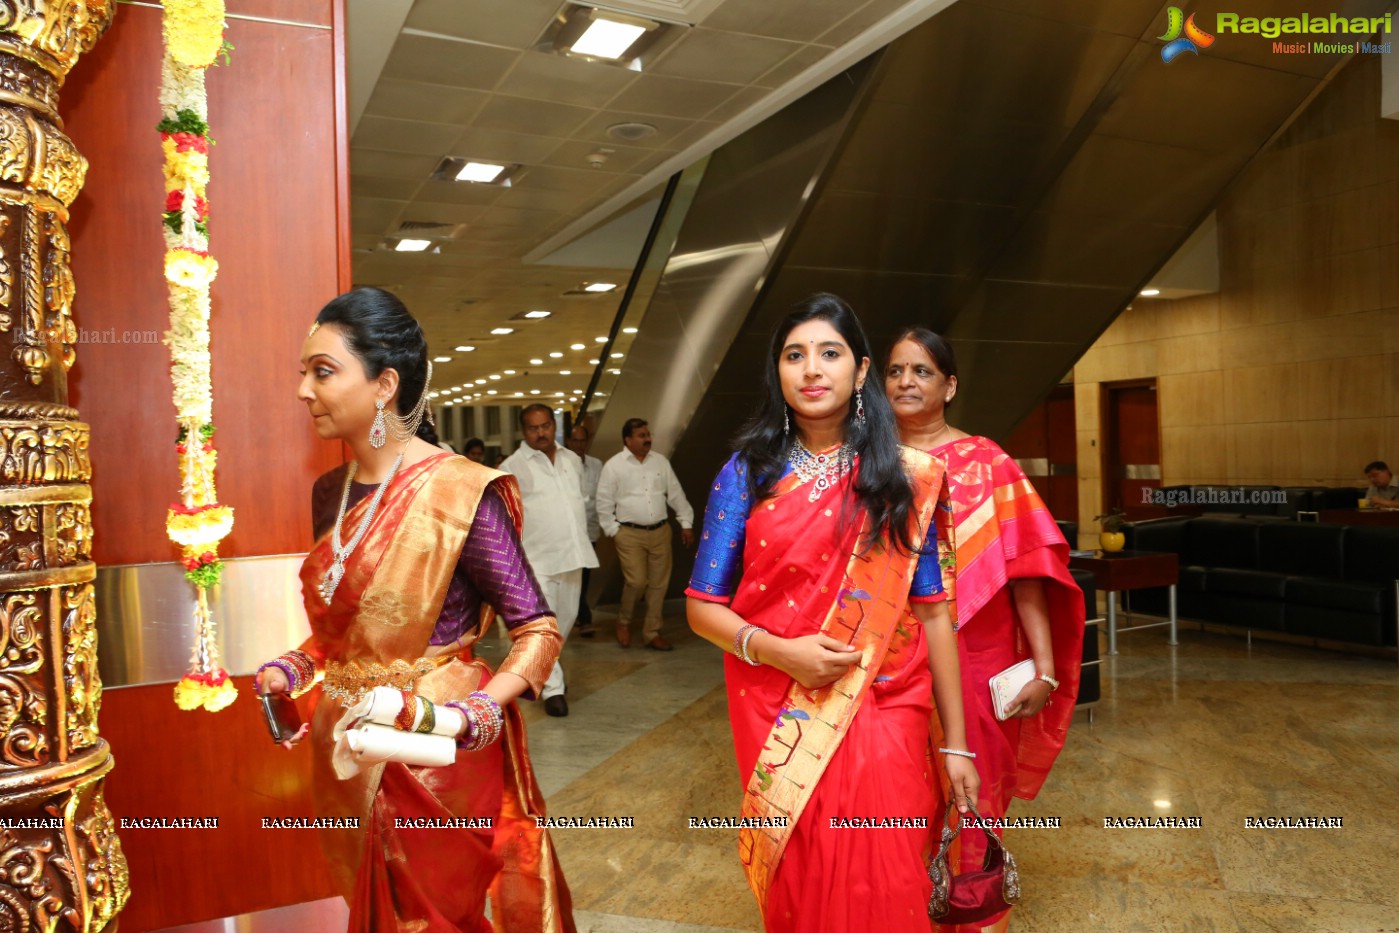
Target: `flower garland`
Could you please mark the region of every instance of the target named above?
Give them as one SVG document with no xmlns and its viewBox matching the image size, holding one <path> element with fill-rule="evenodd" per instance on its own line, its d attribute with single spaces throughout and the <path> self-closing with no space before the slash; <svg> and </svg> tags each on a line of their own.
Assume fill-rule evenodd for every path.
<svg viewBox="0 0 1399 933">
<path fill-rule="evenodd" d="M 179 428 L 176 444 L 181 480 L 181 500 L 169 507 L 166 523 L 168 535 L 181 549 L 186 578 L 196 589 L 196 640 L 191 661 L 192 670 L 175 686 L 174 699 L 180 709 L 218 711 L 235 701 L 238 691 L 221 663 L 206 591 L 219 581 L 223 565 L 218 556 L 218 544 L 233 527 L 233 509 L 218 502 L 214 479 L 217 457 L 213 444 L 212 401 L 209 342 L 210 289 L 219 265 L 209 254 L 208 227 L 209 138 L 204 73 L 228 47 L 224 37 L 224 0 L 164 0 L 162 20 L 165 47 L 160 95 L 163 120 L 158 124 L 164 157 L 165 196 L 163 218 L 165 245 L 164 272 L 168 287 L 171 316 L 164 342 L 170 349 L 174 401 Z"/>
</svg>

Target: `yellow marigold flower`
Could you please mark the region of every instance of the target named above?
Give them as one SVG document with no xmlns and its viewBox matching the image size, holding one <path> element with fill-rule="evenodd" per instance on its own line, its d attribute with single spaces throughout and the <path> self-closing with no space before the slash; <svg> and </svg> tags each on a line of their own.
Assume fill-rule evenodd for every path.
<svg viewBox="0 0 1399 933">
<path fill-rule="evenodd" d="M 205 68 L 212 65 L 223 44 L 223 36 L 225 9 L 223 0 L 165 0 L 163 22 L 167 50 L 174 61 L 191 68 Z"/>
<path fill-rule="evenodd" d="M 161 143 L 165 154 L 164 174 L 167 192 L 191 189 L 196 196 L 203 197 L 206 191 L 209 180 L 208 154 L 192 150 L 181 152 L 177 151 L 175 143 L 169 139 Z"/>
<path fill-rule="evenodd" d="M 212 257 L 181 249 L 167 251 L 165 262 L 165 277 L 172 284 L 191 289 L 206 290 L 217 274 L 219 264 Z"/>
</svg>

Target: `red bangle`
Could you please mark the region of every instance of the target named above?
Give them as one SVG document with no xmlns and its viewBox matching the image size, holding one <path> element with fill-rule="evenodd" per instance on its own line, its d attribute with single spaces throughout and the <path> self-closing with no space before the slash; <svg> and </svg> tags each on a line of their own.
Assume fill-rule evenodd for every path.
<svg viewBox="0 0 1399 933">
<path fill-rule="evenodd" d="M 404 731 L 411 731 L 417 715 L 417 697 L 410 691 L 402 691 L 403 705 L 395 719 L 394 725 L 398 729 Z"/>
</svg>

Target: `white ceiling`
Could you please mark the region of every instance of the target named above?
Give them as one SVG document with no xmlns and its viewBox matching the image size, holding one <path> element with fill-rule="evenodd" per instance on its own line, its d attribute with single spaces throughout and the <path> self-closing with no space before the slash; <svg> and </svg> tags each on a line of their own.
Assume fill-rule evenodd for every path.
<svg viewBox="0 0 1399 933">
<path fill-rule="evenodd" d="M 665 178 L 948 4 L 952 0 L 605 0 L 597 5 L 692 25 L 640 72 L 532 50 L 565 3 L 553 0 L 351 0 L 349 11 L 352 233 L 354 282 L 393 289 L 424 324 L 434 353 L 453 358 L 437 365 L 436 388 L 470 385 L 486 401 L 580 391 L 587 385 L 598 337 L 606 335 L 655 203 L 656 190 Z M 431 180 L 432 173 L 446 156 L 520 164 L 508 187 Z M 401 253 L 384 246 L 405 222 L 461 227 L 436 253 Z M 606 129 L 622 121 L 652 124 L 656 134 L 630 144 L 611 138 Z M 571 298 L 562 293 L 599 279 L 619 284 L 616 292 Z M 510 319 L 534 308 L 553 312 L 542 322 Z M 601 167 L 590 167 L 588 155 L 610 149 Z M 488 335 L 498 325 L 516 329 L 508 337 Z M 472 353 L 454 352 L 456 345 L 475 345 Z M 627 352 L 628 337 L 615 349 Z"/>
</svg>

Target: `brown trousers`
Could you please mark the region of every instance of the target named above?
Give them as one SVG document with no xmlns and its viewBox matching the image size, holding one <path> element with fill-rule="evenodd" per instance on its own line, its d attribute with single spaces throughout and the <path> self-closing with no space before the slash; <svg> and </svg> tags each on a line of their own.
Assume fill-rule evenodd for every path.
<svg viewBox="0 0 1399 933">
<path fill-rule="evenodd" d="M 630 624 L 634 617 L 638 600 L 645 593 L 646 607 L 642 633 L 642 641 L 649 642 L 660 634 L 663 604 L 671 573 L 672 529 L 668 522 L 663 527 L 648 531 L 621 526 L 614 539 L 624 578 L 619 624 Z"/>
</svg>

